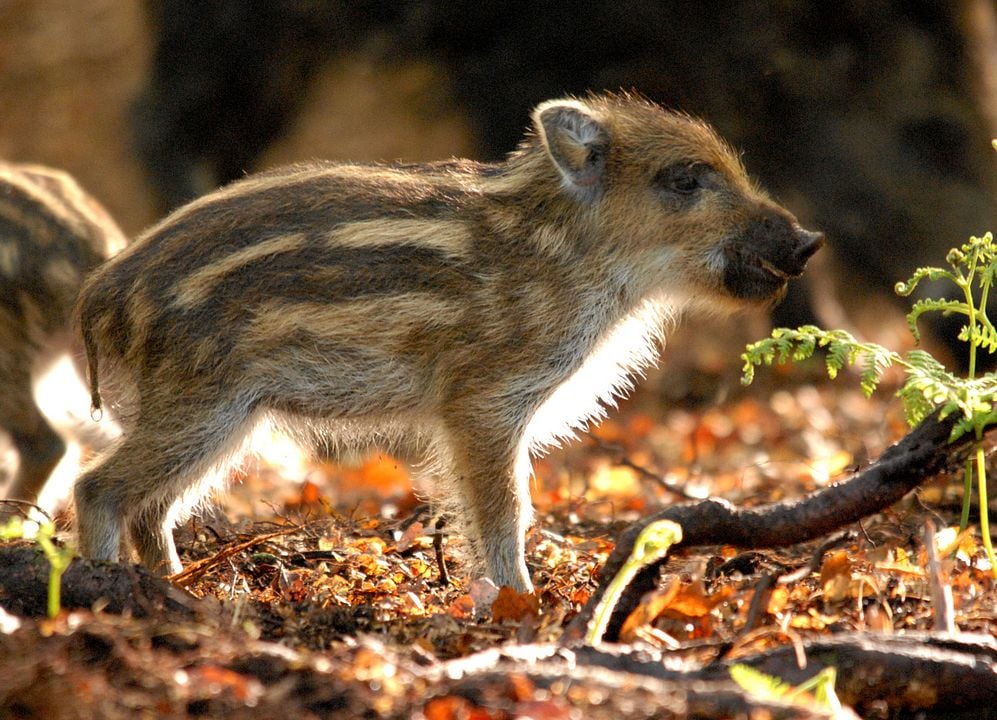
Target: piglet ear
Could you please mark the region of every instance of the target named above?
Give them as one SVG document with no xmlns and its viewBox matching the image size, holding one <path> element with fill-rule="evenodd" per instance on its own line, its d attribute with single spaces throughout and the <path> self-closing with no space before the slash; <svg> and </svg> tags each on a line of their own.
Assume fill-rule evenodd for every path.
<svg viewBox="0 0 997 720">
<path fill-rule="evenodd" d="M 533 115 L 536 127 L 546 150 L 561 175 L 563 187 L 578 200 L 591 203 L 598 198 L 603 188 L 605 169 L 605 161 L 610 142 L 608 130 L 584 103 L 573 100 L 552 100 L 539 105 Z"/>
</svg>

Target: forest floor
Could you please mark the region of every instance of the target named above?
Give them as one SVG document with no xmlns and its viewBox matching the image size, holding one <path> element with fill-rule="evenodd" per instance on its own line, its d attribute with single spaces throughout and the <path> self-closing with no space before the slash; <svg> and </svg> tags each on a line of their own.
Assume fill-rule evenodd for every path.
<svg viewBox="0 0 997 720">
<path fill-rule="evenodd" d="M 280 438 L 271 438 L 263 460 L 245 466 L 215 508 L 179 528 L 176 537 L 189 573 L 177 583 L 190 595 L 176 604 L 115 612 L 111 603 L 65 609 L 52 620 L 20 604 L 0 578 L 0 717 L 7 718 L 404 718 L 432 720 L 503 718 L 687 717 L 680 698 L 666 699 L 640 682 L 542 682 L 528 674 L 504 673 L 500 681 L 457 688 L 447 662 L 469 656 L 510 644 L 557 643 L 597 586 L 601 569 L 621 530 L 640 517 L 689 498 L 720 496 L 739 506 L 754 506 L 806 495 L 866 465 L 908 430 L 887 386 L 869 400 L 845 377 L 831 385 L 812 367 L 801 371 L 775 370 L 752 388 L 739 388 L 735 370 L 724 398 L 695 405 L 667 403 L 650 386 L 577 441 L 537 461 L 533 492 L 537 518 L 528 538 L 527 560 L 537 590 L 523 597 L 469 575 L 456 538 L 441 536 L 451 582 L 441 585 L 432 520 L 411 518 L 418 503 L 404 468 L 392 458 L 376 454 L 351 466 L 306 461 Z M 997 588 L 976 532 L 957 533 L 962 487 L 959 475 L 942 474 L 887 510 L 843 530 L 852 530 L 828 545 L 822 540 L 783 549 L 745 552 L 733 547 L 680 548 L 666 565 L 656 591 L 648 595 L 623 628 L 620 641 L 670 654 L 675 662 L 704 666 L 722 654 L 727 660 L 844 633 L 865 632 L 877 638 L 937 630 L 924 543 L 926 520 L 935 527 L 944 583 L 953 595 L 955 625 L 962 631 L 997 635 Z M 751 607 L 763 574 L 790 578 L 769 590 L 762 607 Z M 895 709 L 866 704 L 864 717 L 891 717 Z M 8 542 L 4 549 L 32 546 L 24 540 Z"/>
</svg>

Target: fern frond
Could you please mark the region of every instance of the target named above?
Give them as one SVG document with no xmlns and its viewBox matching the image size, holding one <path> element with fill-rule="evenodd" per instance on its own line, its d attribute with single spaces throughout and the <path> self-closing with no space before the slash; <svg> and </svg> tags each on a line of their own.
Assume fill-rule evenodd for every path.
<svg viewBox="0 0 997 720">
<path fill-rule="evenodd" d="M 848 361 L 849 357 L 849 347 L 842 343 L 835 343 L 829 347 L 825 360 L 828 375 L 831 379 L 835 379 L 838 373 L 845 365 Z"/>
<path fill-rule="evenodd" d="M 920 342 L 920 335 L 917 323 L 919 319 L 925 312 L 936 311 L 946 314 L 958 313 L 968 316 L 970 311 L 964 302 L 955 300 L 927 298 L 916 301 L 912 306 L 911 310 L 906 316 L 909 329 L 916 341 Z"/>
<path fill-rule="evenodd" d="M 863 367 L 860 377 L 860 386 L 866 397 L 870 397 L 878 386 L 886 370 L 893 365 L 895 354 L 879 346 L 865 345 Z"/>
<path fill-rule="evenodd" d="M 958 337 L 959 339 L 986 350 L 991 354 L 997 352 L 997 329 L 985 318 L 977 318 L 978 322 L 973 326 L 966 325 L 961 328 Z"/>
<path fill-rule="evenodd" d="M 951 272 L 941 268 L 931 267 L 923 267 L 917 269 L 906 282 L 898 282 L 894 287 L 896 294 L 906 297 L 910 295 L 921 281 L 926 279 L 932 281 L 946 278 L 958 283 L 957 277 Z"/>
</svg>

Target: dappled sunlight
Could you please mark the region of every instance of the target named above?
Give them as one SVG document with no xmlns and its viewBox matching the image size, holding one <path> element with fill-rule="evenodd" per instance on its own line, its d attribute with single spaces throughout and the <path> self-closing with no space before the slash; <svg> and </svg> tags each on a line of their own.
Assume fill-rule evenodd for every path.
<svg viewBox="0 0 997 720">
<path fill-rule="evenodd" d="M 250 449 L 259 465 L 272 470 L 287 482 L 299 483 L 305 480 L 313 469 L 314 463 L 309 453 L 302 449 L 299 444 L 285 434 L 263 423 L 253 433 L 250 442 Z"/>
<path fill-rule="evenodd" d="M 98 447 L 109 442 L 119 435 L 119 429 L 107 417 L 97 422 L 90 416 L 90 396 L 82 380 L 76 372 L 70 357 L 66 356 L 57 361 L 36 383 L 35 394 L 38 405 L 55 430 L 63 437 L 67 445 L 65 454 L 51 475 L 38 500 L 38 505 L 47 512 L 52 513 L 67 505 L 71 495 L 72 485 L 82 466 Z"/>
</svg>

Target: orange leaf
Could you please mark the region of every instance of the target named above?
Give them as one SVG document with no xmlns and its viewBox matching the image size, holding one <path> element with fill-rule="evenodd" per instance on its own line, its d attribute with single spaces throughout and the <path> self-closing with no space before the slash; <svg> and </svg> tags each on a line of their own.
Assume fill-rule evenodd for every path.
<svg viewBox="0 0 997 720">
<path fill-rule="evenodd" d="M 595 437 L 604 442 L 614 444 L 618 443 L 623 439 L 624 433 L 618 423 L 611 419 L 607 419 L 589 430 Z"/>
<path fill-rule="evenodd" d="M 284 504 L 288 509 L 292 509 L 318 506 L 322 504 L 322 496 L 318 485 L 309 480 L 305 480 L 300 486 L 297 496 L 290 496 Z"/>
<path fill-rule="evenodd" d="M 464 594 L 458 597 L 448 606 L 447 613 L 452 617 L 458 620 L 468 620 L 474 617 L 475 603 L 473 598 L 469 595 Z"/>
<path fill-rule="evenodd" d="M 701 579 L 682 587 L 669 604 L 668 610 L 679 613 L 688 617 L 702 617 L 710 613 L 720 603 L 730 598 L 733 593 L 733 588 L 729 586 L 722 587 L 716 592 L 708 595 Z"/>
<path fill-rule="evenodd" d="M 443 696 L 445 697 L 434 698 L 427 702 L 423 710 L 423 714 L 427 720 L 456 720 L 467 717 L 470 707 L 470 703 L 463 698 L 454 696 Z"/>
<path fill-rule="evenodd" d="M 630 419 L 629 426 L 630 433 L 638 438 L 646 437 L 654 428 L 656 423 L 649 415 L 643 414 L 639 414 Z"/>
<path fill-rule="evenodd" d="M 535 595 L 531 593 L 519 593 L 507 585 L 499 589 L 498 596 L 491 607 L 493 621 L 499 623 L 507 620 L 520 621 L 528 617 L 539 617 L 539 603 Z"/>
<path fill-rule="evenodd" d="M 626 619 L 620 631 L 620 639 L 624 642 L 629 642 L 633 640 L 638 629 L 653 622 L 670 604 L 681 588 L 681 583 L 675 575 L 668 575 L 667 583 L 663 589 L 653 591 L 644 595 L 638 607 L 634 609 Z"/>
<path fill-rule="evenodd" d="M 311 504 L 316 504 L 320 502 L 321 495 L 318 485 L 310 481 L 306 480 L 302 485 L 301 490 L 301 503 L 306 505 Z"/>
<path fill-rule="evenodd" d="M 354 550 L 358 552 L 380 557 L 384 554 L 386 547 L 385 541 L 381 538 L 372 536 L 373 537 L 364 537 L 358 538 L 350 543 L 350 547 Z"/>
<path fill-rule="evenodd" d="M 413 546 L 424 534 L 424 524 L 420 521 L 415 521 L 407 527 L 397 542 L 396 547 L 396 552 L 403 552 Z"/>
<path fill-rule="evenodd" d="M 423 714 L 426 720 L 491 720 L 500 716 L 493 715 L 485 710 L 474 705 L 469 701 L 460 697 L 451 695 L 432 699 L 423 707 Z"/>
<path fill-rule="evenodd" d="M 574 605 L 581 606 L 588 602 L 591 596 L 591 591 L 584 587 L 578 587 L 570 594 L 570 600 Z"/>
<path fill-rule="evenodd" d="M 244 701 L 255 694 L 246 677 L 229 669 L 215 665 L 204 665 L 195 668 L 190 671 L 196 678 L 212 687 L 214 692 L 220 692 L 227 689 L 237 700 Z"/>
<path fill-rule="evenodd" d="M 520 702 L 526 701 L 532 699 L 536 692 L 536 687 L 530 678 L 524 675 L 517 673 L 513 673 L 507 676 L 508 690 L 509 697 L 515 701 Z"/>
<path fill-rule="evenodd" d="M 310 594 L 310 586 L 305 582 L 304 575 L 304 571 L 289 571 L 289 572 L 278 575 L 280 589 L 288 599 L 294 602 L 299 602 L 305 600 Z"/>
<path fill-rule="evenodd" d="M 560 698 L 553 698 L 548 700 L 532 700 L 517 704 L 515 717 L 520 718 L 528 718 L 532 720 L 569 720 L 576 716 L 567 702 Z"/>
</svg>

